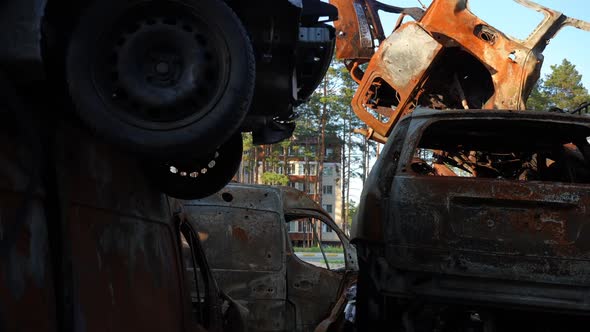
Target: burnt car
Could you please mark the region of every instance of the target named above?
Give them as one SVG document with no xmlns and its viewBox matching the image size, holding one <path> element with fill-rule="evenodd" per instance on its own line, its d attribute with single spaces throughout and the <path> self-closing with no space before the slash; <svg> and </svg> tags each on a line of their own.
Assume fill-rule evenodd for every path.
<svg viewBox="0 0 590 332">
<path fill-rule="evenodd" d="M 336 57 L 344 61 L 353 78 L 359 85 L 352 102 L 353 111 L 369 127 L 362 132 L 369 138 L 384 143 L 399 119 L 419 107 L 438 109 L 490 109 L 526 110 L 526 103 L 533 87 L 539 78 L 543 60 L 543 52 L 551 39 L 566 26 L 590 31 L 590 23 L 567 16 L 562 13 L 527 0 L 514 0 L 519 4 L 543 14 L 544 18 L 524 41 L 512 38 L 472 13 L 467 0 L 434 0 L 426 10 L 419 8 L 405 8 L 388 5 L 375 0 L 329 0 L 339 9 L 339 18 L 335 23 L 337 38 Z M 385 35 L 379 16 L 379 11 L 401 14 L 391 34 Z M 412 18 L 407 23 L 404 18 Z"/>
<path fill-rule="evenodd" d="M 39 117 L 37 111 L 17 97 L 18 93 L 0 80 L 0 115 L 0 239 L 0 331 L 186 331 L 243 331 L 245 314 L 242 307 L 223 293 L 215 282 L 195 232 L 176 210 L 175 203 L 150 184 L 145 175 L 137 171 L 140 167 L 138 160 L 98 140 L 79 128 L 76 120 L 61 121 L 50 127 Z M 201 286 L 200 302 L 191 294 L 197 283 Z M 192 260 L 182 260 L 182 252 Z M 187 273 L 189 269 L 200 274 Z"/>
<path fill-rule="evenodd" d="M 395 331 L 507 331 L 518 330 L 541 331 L 586 330 L 590 316 L 590 302 L 587 296 L 590 284 L 590 210 L 590 117 L 544 112 L 523 112 L 476 110 L 446 110 L 418 109 L 399 121 L 365 184 L 358 212 L 353 222 L 351 238 L 358 251 L 359 273 L 357 304 L 360 326 L 365 330 L 381 330 L 384 325 Z"/>
<path fill-rule="evenodd" d="M 293 188 L 283 187 L 235 184 L 231 183 L 215 195 L 202 199 L 182 202 L 183 210 L 188 222 L 199 235 L 208 261 L 221 289 L 237 302 L 247 308 L 249 313 L 246 319 L 248 331 L 315 331 L 334 330 L 344 325 L 344 310 L 346 303 L 346 291 L 356 280 L 357 265 L 355 248 L 351 246 L 346 236 L 327 213 L 307 195 Z M 321 248 L 319 253 L 299 252 L 307 242 L 309 246 Z M 328 246 L 338 251 L 328 250 Z"/>
<path fill-rule="evenodd" d="M 88 127 L 111 142 L 145 159 L 154 181 L 172 196 L 187 198 L 204 197 L 223 187 L 237 170 L 241 154 L 240 132 L 252 132 L 256 144 L 274 143 L 289 137 L 294 129 L 295 107 L 307 100 L 323 77 L 331 61 L 334 48 L 334 28 L 327 23 L 337 17 L 337 9 L 319 0 L 148 0 L 80 0 L 1 0 L 0 5 L 0 66 L 23 91 L 32 91 L 54 109 L 73 109 Z"/>
</svg>

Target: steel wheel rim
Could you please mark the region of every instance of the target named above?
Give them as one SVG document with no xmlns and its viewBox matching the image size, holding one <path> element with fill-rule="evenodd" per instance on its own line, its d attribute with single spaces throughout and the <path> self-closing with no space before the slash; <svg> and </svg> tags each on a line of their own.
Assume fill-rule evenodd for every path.
<svg viewBox="0 0 590 332">
<path fill-rule="evenodd" d="M 99 44 L 99 49 L 92 62 L 92 76 L 94 86 L 106 107 L 122 120 L 137 127 L 154 130 L 167 130 L 180 128 L 198 121 L 212 110 L 222 97 L 229 81 L 230 69 L 230 59 L 229 50 L 222 32 L 218 27 L 200 16 L 194 9 L 175 2 L 158 2 L 152 1 L 138 4 L 127 8 L 119 15 L 113 28 L 102 34 Z"/>
</svg>

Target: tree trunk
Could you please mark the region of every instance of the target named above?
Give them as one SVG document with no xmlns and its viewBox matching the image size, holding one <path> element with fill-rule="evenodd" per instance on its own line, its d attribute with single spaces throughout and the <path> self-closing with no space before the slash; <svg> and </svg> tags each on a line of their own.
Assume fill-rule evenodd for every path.
<svg viewBox="0 0 590 332">
<path fill-rule="evenodd" d="M 349 130 L 347 134 L 348 136 L 348 151 L 347 164 L 348 174 L 347 179 L 346 194 L 346 198 L 347 208 L 346 206 L 347 212 L 345 221 L 346 223 L 348 222 L 349 212 L 350 194 L 350 177 L 352 176 L 351 165 L 351 161 L 352 139 L 352 128 L 349 127 Z"/>
<path fill-rule="evenodd" d="M 262 151 L 261 156 L 261 174 L 264 174 L 266 171 L 266 145 L 262 145 L 261 148 Z"/>
<path fill-rule="evenodd" d="M 325 133 L 327 122 L 328 109 L 327 100 L 327 76 L 323 82 L 323 92 L 324 100 L 322 104 L 322 111 L 320 119 L 320 131 L 318 149 L 317 153 L 318 157 L 318 166 L 316 170 L 317 174 L 317 201 L 322 207 L 323 185 L 323 173 L 325 154 Z"/>
<path fill-rule="evenodd" d="M 283 173 L 284 175 L 288 175 L 289 174 L 288 169 L 288 148 L 287 146 L 283 146 Z"/>
<path fill-rule="evenodd" d="M 253 168 L 254 180 L 252 183 L 258 184 L 259 174 L 259 166 L 258 168 L 259 160 L 258 147 L 256 146 L 255 145 L 253 149 L 254 151 L 254 159 L 253 157 L 254 163 L 254 170 Z"/>
<path fill-rule="evenodd" d="M 257 147 L 253 146 L 252 147 L 250 150 L 250 167 L 251 165 L 250 172 L 250 179 L 249 183 L 254 184 L 252 183 L 256 183 L 256 180 L 255 173 L 257 173 L 256 168 L 257 170 L 256 164 L 257 166 L 256 153 L 256 148 Z"/>
</svg>

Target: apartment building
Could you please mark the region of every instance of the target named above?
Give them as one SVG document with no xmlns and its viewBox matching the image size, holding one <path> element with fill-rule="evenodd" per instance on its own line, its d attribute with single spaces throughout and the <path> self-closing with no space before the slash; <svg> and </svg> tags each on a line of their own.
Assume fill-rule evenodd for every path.
<svg viewBox="0 0 590 332">
<path fill-rule="evenodd" d="M 319 175 L 319 163 L 317 157 L 319 147 L 317 137 L 306 137 L 294 136 L 288 148 L 275 145 L 272 152 L 275 164 L 273 168 L 277 173 L 287 175 L 289 179 L 288 185 L 309 194 L 317 203 L 321 199 L 321 205 L 332 217 L 338 226 L 342 228 L 342 208 L 341 155 L 342 141 L 336 136 L 326 137 L 325 144 L 323 171 Z M 290 223 L 290 232 L 291 238 L 296 244 L 300 244 L 311 236 L 311 230 L 308 222 L 302 221 L 298 223 Z M 339 241 L 335 233 L 330 229 L 324 226 L 320 235 L 322 242 L 331 242 L 338 243 Z M 258 182 L 262 183 L 262 174 L 269 169 L 268 165 L 263 166 L 261 160 L 258 164 Z M 266 151 L 267 157 L 267 158 L 270 151 Z"/>
</svg>

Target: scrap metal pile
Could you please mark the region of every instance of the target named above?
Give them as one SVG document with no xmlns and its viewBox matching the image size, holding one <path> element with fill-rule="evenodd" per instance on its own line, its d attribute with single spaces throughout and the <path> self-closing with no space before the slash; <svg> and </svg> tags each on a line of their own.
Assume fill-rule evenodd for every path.
<svg viewBox="0 0 590 332">
<path fill-rule="evenodd" d="M 419 107 L 438 109 L 476 109 L 524 111 L 529 96 L 540 75 L 544 50 L 552 38 L 564 27 L 569 26 L 590 32 L 590 23 L 566 16 L 562 13 L 527 0 L 514 0 L 520 4 L 543 14 L 544 18 L 526 40 L 517 40 L 505 34 L 473 14 L 469 9 L 467 0 L 434 0 L 428 8 L 404 8 L 387 5 L 374 0 L 330 0 L 339 10 L 339 19 L 334 23 L 337 31 L 336 58 L 343 59 L 353 78 L 360 85 L 352 101 L 352 109 L 369 128 L 357 130 L 369 139 L 384 143 L 399 119 Z M 537 154 L 529 152 L 523 155 L 516 151 L 497 153 L 474 150 L 459 152 L 461 146 L 456 146 L 453 151 L 430 151 L 429 163 L 422 159 L 423 171 L 435 175 L 460 175 L 522 179 L 535 179 L 538 172 Z M 400 15 L 392 33 L 386 38 L 379 16 L 379 10 Z M 564 146 L 565 153 L 583 161 L 582 152 L 572 144 Z M 542 165 L 552 165 L 557 157 L 550 157 Z M 403 22 L 405 17 L 411 17 L 413 21 Z M 580 113 L 579 108 L 571 113 Z"/>
</svg>

